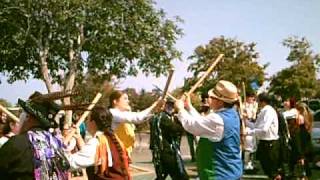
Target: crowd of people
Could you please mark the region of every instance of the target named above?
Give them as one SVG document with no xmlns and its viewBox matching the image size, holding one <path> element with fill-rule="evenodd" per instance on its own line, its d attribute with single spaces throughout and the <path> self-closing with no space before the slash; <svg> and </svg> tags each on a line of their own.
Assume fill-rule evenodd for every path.
<svg viewBox="0 0 320 180">
<path fill-rule="evenodd" d="M 307 105 L 302 102 L 297 102 L 293 97 L 286 99 L 283 103 L 283 109 L 275 106 L 274 98 L 265 93 L 258 94 L 248 93 L 244 103 L 239 103 L 239 90 L 232 82 L 221 80 L 202 97 L 202 107 L 198 110 L 193 107 L 190 97 L 186 94 L 176 101 L 159 99 L 148 108 L 138 112 L 132 111 L 128 96 L 125 92 L 114 90 L 109 97 L 109 107 L 104 107 L 97 105 L 92 109 L 81 129 L 73 125 L 63 124 L 65 118 L 59 114 L 64 107 L 55 103 L 54 99 L 45 98 L 40 92 L 34 92 L 27 101 L 19 99 L 18 103 L 22 110 L 19 116 L 19 122 L 13 120 L 9 117 L 1 116 L 0 147 L 0 179 L 34 179 L 39 180 L 80 178 L 97 179 L 131 180 L 132 176 L 129 168 L 134 141 L 134 124 L 150 121 L 150 147 L 157 180 L 165 179 L 169 175 L 173 180 L 189 179 L 180 151 L 181 136 L 186 132 L 197 141 L 196 152 L 191 159 L 196 162 L 198 175 L 201 180 L 214 179 L 227 179 L 233 180 L 240 179 L 244 172 L 256 169 L 255 160 L 259 161 L 264 172 L 271 179 L 285 179 L 289 177 L 307 178 L 311 176 L 311 171 L 309 165 L 313 157 L 311 139 L 311 131 L 313 124 L 312 114 Z M 74 130 L 71 138 L 67 138 L 72 130 Z M 286 172 L 285 164 L 288 164 L 288 172 Z"/>
<path fill-rule="evenodd" d="M 313 149 L 311 139 L 311 132 L 313 124 L 313 116 L 308 106 L 302 101 L 297 102 L 294 97 L 286 98 L 282 103 L 277 99 L 265 93 L 258 94 L 257 101 L 251 99 L 252 95 L 250 95 L 244 107 L 244 118 L 246 129 L 245 134 L 247 135 L 244 144 L 244 170 L 250 171 L 255 169 L 253 162 L 255 158 L 260 161 L 264 173 L 273 179 L 297 179 L 295 178 L 308 179 L 311 175 L 310 164 L 313 160 Z M 252 116 L 252 112 L 258 112 L 256 116 Z M 259 107 L 255 105 L 259 103 Z"/>
</svg>

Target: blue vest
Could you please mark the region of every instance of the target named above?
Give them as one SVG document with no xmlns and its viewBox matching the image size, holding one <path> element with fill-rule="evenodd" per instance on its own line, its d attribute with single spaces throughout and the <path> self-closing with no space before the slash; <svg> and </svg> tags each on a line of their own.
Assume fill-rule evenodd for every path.
<svg viewBox="0 0 320 180">
<path fill-rule="evenodd" d="M 240 179 L 242 172 L 242 162 L 240 154 L 240 120 L 238 114 L 234 108 L 230 108 L 224 110 L 217 113 L 224 121 L 224 132 L 222 140 L 219 142 L 213 142 L 206 138 L 200 138 L 197 150 L 197 163 L 199 175 L 201 180 L 210 180 L 208 179 L 217 180 L 231 180 Z"/>
</svg>

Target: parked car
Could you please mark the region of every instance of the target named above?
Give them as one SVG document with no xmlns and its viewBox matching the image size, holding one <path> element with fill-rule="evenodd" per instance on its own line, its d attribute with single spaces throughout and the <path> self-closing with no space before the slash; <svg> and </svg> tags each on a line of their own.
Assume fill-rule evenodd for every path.
<svg viewBox="0 0 320 180">
<path fill-rule="evenodd" d="M 307 102 L 307 103 L 310 109 L 314 112 L 317 112 L 315 111 L 320 110 L 320 100 L 318 99 L 312 99 L 308 101 Z"/>
</svg>

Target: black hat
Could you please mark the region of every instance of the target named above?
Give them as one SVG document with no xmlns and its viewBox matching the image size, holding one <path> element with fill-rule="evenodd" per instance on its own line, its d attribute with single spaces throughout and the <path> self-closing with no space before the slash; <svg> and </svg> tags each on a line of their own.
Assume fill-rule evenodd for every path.
<svg viewBox="0 0 320 180">
<path fill-rule="evenodd" d="M 20 99 L 18 99 L 18 104 L 28 113 L 35 117 L 40 123 L 43 128 L 48 128 L 53 126 L 55 122 L 54 118 L 57 112 L 60 110 L 60 106 L 52 101 L 45 99 L 37 98 L 42 95 L 41 93 L 36 91 L 35 93 L 31 95 L 28 101 L 24 101 Z"/>
</svg>

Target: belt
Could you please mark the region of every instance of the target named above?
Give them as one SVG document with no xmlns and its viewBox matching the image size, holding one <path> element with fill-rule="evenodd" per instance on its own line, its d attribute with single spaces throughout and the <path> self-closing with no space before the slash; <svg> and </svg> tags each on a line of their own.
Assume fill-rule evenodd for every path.
<svg viewBox="0 0 320 180">
<path fill-rule="evenodd" d="M 279 140 L 259 140 L 260 143 L 272 143 L 277 141 Z"/>
</svg>

